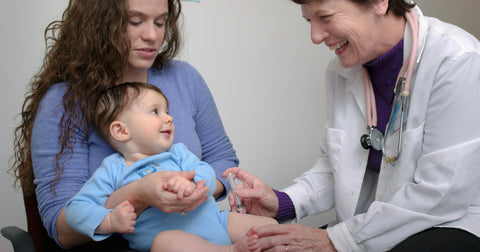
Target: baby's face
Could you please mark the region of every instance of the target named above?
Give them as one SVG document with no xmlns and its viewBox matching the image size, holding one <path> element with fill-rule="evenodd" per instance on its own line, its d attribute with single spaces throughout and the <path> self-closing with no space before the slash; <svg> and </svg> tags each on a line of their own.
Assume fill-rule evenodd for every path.
<svg viewBox="0 0 480 252">
<path fill-rule="evenodd" d="M 172 144 L 174 136 L 174 128 L 173 119 L 168 113 L 168 109 L 166 99 L 158 92 L 151 90 L 142 91 L 142 92 L 132 106 L 125 111 L 120 118 L 126 125 L 131 137 L 131 146 L 136 149 L 130 151 L 138 152 L 148 156 L 163 152 L 169 149 Z"/>
</svg>

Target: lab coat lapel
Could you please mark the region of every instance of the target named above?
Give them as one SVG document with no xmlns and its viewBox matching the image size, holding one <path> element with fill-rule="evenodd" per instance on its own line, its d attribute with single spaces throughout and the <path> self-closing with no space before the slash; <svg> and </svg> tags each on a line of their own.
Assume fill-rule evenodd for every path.
<svg viewBox="0 0 480 252">
<path fill-rule="evenodd" d="M 345 92 L 351 92 L 353 97 L 366 122 L 366 104 L 365 89 L 363 81 L 362 72 L 362 66 L 357 66 L 350 68 L 345 68 L 341 66 L 338 59 L 332 69 L 348 80 L 347 81 Z"/>
</svg>

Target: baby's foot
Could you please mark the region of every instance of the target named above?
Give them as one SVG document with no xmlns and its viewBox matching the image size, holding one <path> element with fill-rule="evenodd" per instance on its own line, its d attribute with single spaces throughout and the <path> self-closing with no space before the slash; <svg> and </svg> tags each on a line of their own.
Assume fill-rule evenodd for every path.
<svg viewBox="0 0 480 252">
<path fill-rule="evenodd" d="M 232 246 L 232 251 L 235 252 L 249 251 L 254 252 L 259 252 L 260 250 L 258 242 L 258 233 L 257 229 L 254 225 L 242 239 L 238 241 L 234 244 Z"/>
</svg>

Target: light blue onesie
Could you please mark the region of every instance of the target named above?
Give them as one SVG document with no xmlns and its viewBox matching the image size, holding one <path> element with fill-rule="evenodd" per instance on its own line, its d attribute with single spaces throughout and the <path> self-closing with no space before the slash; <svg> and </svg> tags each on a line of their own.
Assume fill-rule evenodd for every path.
<svg viewBox="0 0 480 252">
<path fill-rule="evenodd" d="M 104 205 L 109 195 L 123 186 L 154 172 L 167 170 L 172 171 L 183 171 L 196 170 L 194 179 L 196 183 L 201 180 L 205 180 L 206 184 L 209 188 L 207 201 L 186 215 L 175 213 L 167 214 L 156 208 L 149 207 L 137 217 L 134 233 L 123 235 L 128 241 L 131 248 L 143 251 L 148 251 L 155 236 L 162 231 L 177 229 L 197 235 L 212 243 L 224 245 L 230 245 L 231 241 L 227 231 L 228 211 L 220 212 L 212 195 L 216 186 L 216 180 L 215 173 L 212 167 L 206 163 L 201 161 L 182 144 L 178 143 L 173 145 L 168 151 L 138 161 L 128 167 L 122 155 L 118 153 L 113 154 L 105 158 L 101 166 L 84 185 L 77 195 L 66 204 L 66 217 L 68 224 L 78 232 L 89 236 L 96 241 L 107 239 L 111 235 L 102 235 L 93 233 L 111 209 L 106 209 Z"/>
</svg>

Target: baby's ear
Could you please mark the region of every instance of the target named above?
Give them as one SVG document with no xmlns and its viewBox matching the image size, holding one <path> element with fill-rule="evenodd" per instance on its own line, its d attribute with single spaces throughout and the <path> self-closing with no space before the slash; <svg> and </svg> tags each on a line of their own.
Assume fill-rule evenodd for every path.
<svg viewBox="0 0 480 252">
<path fill-rule="evenodd" d="M 118 141 L 125 141 L 129 140 L 130 136 L 128 130 L 126 126 L 123 122 L 117 121 L 115 121 L 111 123 L 110 128 L 110 133 L 112 138 Z"/>
</svg>

